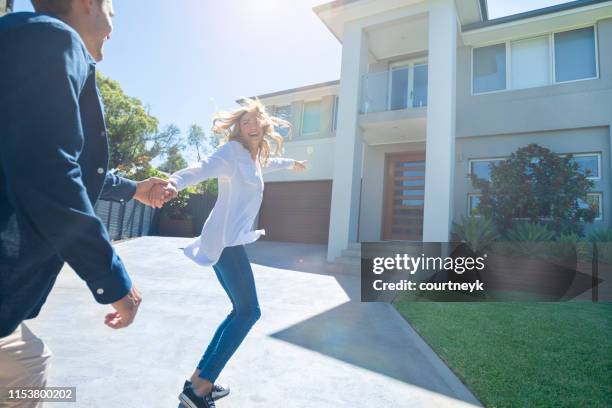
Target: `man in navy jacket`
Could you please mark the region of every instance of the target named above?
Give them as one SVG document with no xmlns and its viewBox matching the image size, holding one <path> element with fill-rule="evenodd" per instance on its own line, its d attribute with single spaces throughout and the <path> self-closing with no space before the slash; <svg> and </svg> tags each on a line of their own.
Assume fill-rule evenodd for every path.
<svg viewBox="0 0 612 408">
<path fill-rule="evenodd" d="M 44 13 L 16 13 L 0 18 L 0 343 L 0 387 L 41 387 L 45 385 L 48 349 L 22 322 L 37 316 L 65 261 L 85 281 L 97 302 L 112 305 L 116 311 L 105 316 L 105 324 L 113 328 L 127 327 L 133 320 L 142 299 L 112 246 L 106 229 L 94 213 L 93 204 L 99 199 L 123 202 L 134 198 L 150 206 L 149 191 L 154 185 L 165 182 L 157 178 L 138 183 L 108 173 L 108 142 L 101 103 L 95 80 L 96 61 L 102 60 L 102 46 L 112 30 L 111 18 L 113 13 L 111 0 L 33 0 L 36 10 Z"/>
</svg>

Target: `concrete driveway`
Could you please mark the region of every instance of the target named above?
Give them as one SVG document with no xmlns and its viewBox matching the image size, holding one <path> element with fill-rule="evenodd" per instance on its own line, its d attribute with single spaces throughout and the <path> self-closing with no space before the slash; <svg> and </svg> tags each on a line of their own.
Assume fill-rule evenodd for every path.
<svg viewBox="0 0 612 408">
<path fill-rule="evenodd" d="M 218 402 L 219 407 L 249 408 L 254 407 L 290 408 L 307 407 L 455 407 L 479 405 L 477 400 L 389 304 L 359 302 L 360 283 L 358 277 L 328 273 L 323 246 L 258 242 L 247 247 L 252 262 L 263 316 L 218 379 L 232 388 L 230 396 Z M 183 256 L 181 249 L 190 239 L 145 237 L 117 244 L 118 251 L 144 298 L 137 320 L 130 328 L 115 332 L 103 325 L 103 317 L 111 308 L 96 304 L 82 281 L 68 268 L 64 269 L 40 316 L 28 325 L 48 344 L 54 355 L 49 386 L 77 386 L 77 403 L 53 403 L 48 406 L 145 408 L 146 407 L 177 407 L 177 394 L 199 360 L 216 327 L 230 310 L 230 304 L 211 268 L 202 268 Z"/>
</svg>

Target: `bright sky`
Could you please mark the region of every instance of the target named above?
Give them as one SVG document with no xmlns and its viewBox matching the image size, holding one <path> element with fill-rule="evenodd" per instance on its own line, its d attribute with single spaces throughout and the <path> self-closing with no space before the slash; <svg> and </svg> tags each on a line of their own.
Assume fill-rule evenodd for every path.
<svg viewBox="0 0 612 408">
<path fill-rule="evenodd" d="M 200 124 L 205 130 L 209 129 L 212 115 L 217 108 L 231 109 L 237 96 L 249 96 L 338 79 L 340 72 L 341 45 L 313 12 L 311 7 L 328 2 L 323 0 L 226 0 L 220 1 L 184 0 L 178 1 L 156 0 L 113 0 L 116 15 L 114 19 L 115 30 L 105 49 L 105 60 L 98 65 L 102 73 L 119 81 L 125 92 L 142 100 L 163 125 L 174 123 L 185 132 L 191 123 Z M 490 19 L 565 2 L 558 0 L 488 0 Z M 29 0 L 15 0 L 15 11 L 32 10 Z"/>
</svg>

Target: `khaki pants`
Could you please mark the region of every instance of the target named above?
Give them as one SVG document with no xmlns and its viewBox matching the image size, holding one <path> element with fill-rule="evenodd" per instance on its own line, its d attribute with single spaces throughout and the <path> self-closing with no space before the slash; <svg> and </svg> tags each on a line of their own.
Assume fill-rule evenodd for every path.
<svg viewBox="0 0 612 408">
<path fill-rule="evenodd" d="M 6 337 L 0 338 L 0 408 L 42 408 L 42 402 L 31 400 L 9 400 L 8 389 L 41 388 L 46 386 L 49 363 L 51 353 L 43 341 L 31 332 L 23 322 L 13 333 Z"/>
</svg>

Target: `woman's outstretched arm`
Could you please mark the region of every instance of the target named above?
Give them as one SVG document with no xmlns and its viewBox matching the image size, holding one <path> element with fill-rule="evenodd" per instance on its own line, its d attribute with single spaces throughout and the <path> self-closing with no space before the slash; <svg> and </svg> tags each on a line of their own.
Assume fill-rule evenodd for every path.
<svg viewBox="0 0 612 408">
<path fill-rule="evenodd" d="M 235 169 L 230 165 L 231 159 L 227 145 L 224 145 L 209 157 L 204 159 L 197 163 L 184 169 L 178 171 L 171 175 L 169 180 L 179 191 L 189 186 L 194 185 L 209 179 L 223 177 L 230 177 Z"/>
<path fill-rule="evenodd" d="M 298 161 L 293 159 L 283 158 L 274 158 L 270 158 L 266 166 L 262 168 L 262 175 L 273 171 L 286 169 L 288 170 L 301 171 L 305 170 L 306 161 Z"/>
</svg>

